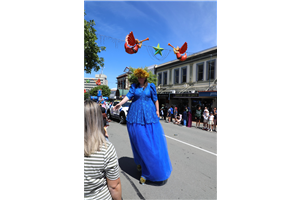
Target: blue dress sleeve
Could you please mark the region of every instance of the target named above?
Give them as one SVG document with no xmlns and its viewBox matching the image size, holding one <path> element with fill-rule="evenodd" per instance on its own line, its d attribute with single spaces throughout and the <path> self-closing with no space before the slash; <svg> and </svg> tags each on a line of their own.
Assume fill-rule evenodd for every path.
<svg viewBox="0 0 300 200">
<path fill-rule="evenodd" d="M 154 83 L 150 83 L 151 98 L 154 103 L 158 100 L 157 95 L 156 88 Z"/>
<path fill-rule="evenodd" d="M 126 94 L 128 95 L 126 95 L 129 100 L 133 97 L 134 97 L 135 92 L 136 84 L 133 83 L 130 88 L 129 92 Z"/>
</svg>

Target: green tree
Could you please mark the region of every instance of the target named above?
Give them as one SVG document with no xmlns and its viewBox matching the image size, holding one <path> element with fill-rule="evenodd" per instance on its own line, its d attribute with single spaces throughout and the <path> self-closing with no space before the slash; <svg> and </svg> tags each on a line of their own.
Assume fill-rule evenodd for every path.
<svg viewBox="0 0 300 200">
<path fill-rule="evenodd" d="M 84 100 L 89 99 L 90 99 L 90 94 L 91 93 L 87 92 L 85 93 L 84 94 Z"/>
<path fill-rule="evenodd" d="M 133 73 L 136 68 L 129 67 L 129 72 L 131 72 L 131 74 L 130 74 L 128 79 L 130 83 L 138 83 L 138 79 L 135 75 L 134 77 L 134 73 Z M 149 73 L 149 77 L 147 79 L 149 83 L 154 83 L 156 87 L 157 79 L 156 75 L 154 75 L 151 71 L 150 72 L 146 66 L 144 69 L 145 70 Z"/>
<path fill-rule="evenodd" d="M 94 27 L 93 27 L 95 24 L 94 20 L 86 21 L 84 18 L 84 68 L 85 72 L 90 74 L 92 69 L 96 72 L 101 68 L 99 67 L 104 67 L 104 59 L 103 57 L 99 57 L 98 54 L 102 51 L 106 50 L 106 47 L 102 46 L 100 48 L 96 42 L 97 38 L 98 39 L 96 35 L 96 31 Z M 86 13 L 83 14 L 86 15 Z"/>
<path fill-rule="evenodd" d="M 111 92 L 110 88 L 106 85 L 101 85 L 99 86 L 98 86 L 94 88 L 89 91 L 91 97 L 92 96 L 97 96 L 98 90 L 101 89 L 102 91 L 102 96 L 104 96 L 109 97 L 109 96 Z"/>
</svg>

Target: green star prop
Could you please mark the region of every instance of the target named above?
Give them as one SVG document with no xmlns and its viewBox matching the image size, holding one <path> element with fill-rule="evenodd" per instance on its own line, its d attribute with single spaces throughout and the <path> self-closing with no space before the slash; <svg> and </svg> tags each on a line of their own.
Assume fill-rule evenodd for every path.
<svg viewBox="0 0 300 200">
<path fill-rule="evenodd" d="M 86 83 L 90 83 L 89 78 L 87 81 L 86 79 Z"/>
<path fill-rule="evenodd" d="M 165 49 L 161 48 L 160 47 L 159 42 L 157 46 L 158 47 L 153 47 L 155 50 L 156 51 L 154 55 L 156 55 L 158 52 L 162 57 L 162 53 L 161 52 Z"/>
</svg>

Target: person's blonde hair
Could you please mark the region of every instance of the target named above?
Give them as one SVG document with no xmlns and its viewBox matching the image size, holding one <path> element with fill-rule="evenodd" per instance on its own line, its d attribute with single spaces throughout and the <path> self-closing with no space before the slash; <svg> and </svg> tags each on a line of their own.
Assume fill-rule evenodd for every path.
<svg viewBox="0 0 300 200">
<path fill-rule="evenodd" d="M 98 105 L 94 102 L 90 100 L 85 100 L 84 103 L 84 154 L 85 156 L 89 156 L 93 153 L 100 150 L 104 143 L 105 147 L 107 147 L 106 145 L 106 141 L 104 135 L 104 128 L 103 121 L 102 112 L 99 105 Z"/>
</svg>

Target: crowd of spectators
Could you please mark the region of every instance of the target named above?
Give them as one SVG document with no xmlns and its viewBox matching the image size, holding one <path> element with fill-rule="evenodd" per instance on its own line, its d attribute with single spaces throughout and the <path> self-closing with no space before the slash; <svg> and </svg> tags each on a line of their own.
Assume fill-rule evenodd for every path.
<svg viewBox="0 0 300 200">
<path fill-rule="evenodd" d="M 211 112 L 210 113 L 206 106 L 205 106 L 203 112 L 200 106 L 196 107 L 195 114 L 196 115 L 192 116 L 192 111 L 188 106 L 184 106 L 183 112 L 181 113 L 178 112 L 178 108 L 175 106 L 166 106 L 162 104 L 160 111 L 161 120 L 164 120 L 168 123 L 173 123 L 177 125 L 180 125 L 184 127 L 192 127 L 192 121 L 196 122 L 195 128 L 205 130 L 210 132 L 215 131 L 216 133 L 217 119 L 217 109 L 215 106 Z M 202 127 L 200 126 L 202 123 Z"/>
</svg>

